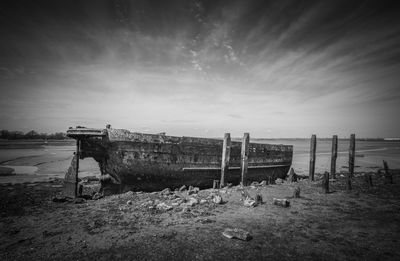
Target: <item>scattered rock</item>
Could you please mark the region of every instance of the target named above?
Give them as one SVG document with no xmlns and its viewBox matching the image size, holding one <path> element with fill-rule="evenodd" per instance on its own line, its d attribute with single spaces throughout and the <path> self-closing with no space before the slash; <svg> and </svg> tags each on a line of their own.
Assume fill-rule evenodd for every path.
<svg viewBox="0 0 400 261">
<path fill-rule="evenodd" d="M 62 203 L 67 201 L 67 198 L 63 196 L 57 196 L 53 198 L 52 201 L 58 203 Z"/>
<path fill-rule="evenodd" d="M 293 195 L 294 198 L 300 198 L 300 187 L 295 187 Z"/>
<path fill-rule="evenodd" d="M 169 205 L 165 204 L 167 203 L 162 202 L 158 204 L 157 204 L 156 208 L 159 210 L 167 211 L 172 209 L 173 207 Z"/>
<path fill-rule="evenodd" d="M 287 180 L 289 182 L 297 182 L 297 174 L 295 173 L 293 168 L 291 168 L 289 172 L 289 174 Z"/>
<path fill-rule="evenodd" d="M 187 188 L 184 184 L 179 190 L 179 192 L 182 192 L 186 190 Z"/>
<path fill-rule="evenodd" d="M 194 187 L 190 186 L 188 191 L 188 195 L 197 194 L 198 193 L 200 189 L 198 187 Z"/>
<path fill-rule="evenodd" d="M 86 202 L 87 201 L 83 198 L 75 198 L 74 200 L 74 204 L 81 204 Z"/>
<path fill-rule="evenodd" d="M 279 178 L 277 178 L 275 182 L 277 184 L 283 184 L 283 179 Z"/>
<path fill-rule="evenodd" d="M 200 202 L 196 199 L 192 197 L 190 198 L 189 199 L 187 203 L 186 202 L 187 205 L 192 207 L 193 206 L 199 203 Z"/>
<path fill-rule="evenodd" d="M 171 194 L 171 189 L 169 188 L 165 188 L 165 189 L 161 191 L 161 195 L 166 195 L 166 196 Z"/>
<path fill-rule="evenodd" d="M 284 207 L 289 207 L 290 205 L 290 204 L 289 200 L 285 199 L 281 199 L 273 198 L 273 204 L 276 205 Z"/>
<path fill-rule="evenodd" d="M 258 187 L 259 185 L 259 183 L 255 181 L 254 181 L 249 185 L 252 187 Z"/>
<path fill-rule="evenodd" d="M 255 200 L 254 200 L 250 198 L 246 198 L 244 201 L 244 206 L 249 207 L 255 207 L 257 205 Z"/>
<path fill-rule="evenodd" d="M 215 195 L 213 198 L 213 202 L 216 204 L 221 204 L 222 202 L 222 197 L 218 195 Z"/>
<path fill-rule="evenodd" d="M 246 231 L 242 229 L 236 228 L 232 229 L 230 228 L 226 228 L 222 234 L 226 237 L 230 239 L 239 239 L 244 241 L 248 241 L 252 239 L 252 237 L 249 232 Z"/>
<path fill-rule="evenodd" d="M 95 193 L 92 197 L 93 200 L 97 200 L 103 197 L 103 194 L 99 193 Z"/>
<path fill-rule="evenodd" d="M 134 195 L 135 193 L 133 191 L 129 191 L 125 193 L 125 195 L 130 197 Z"/>
</svg>

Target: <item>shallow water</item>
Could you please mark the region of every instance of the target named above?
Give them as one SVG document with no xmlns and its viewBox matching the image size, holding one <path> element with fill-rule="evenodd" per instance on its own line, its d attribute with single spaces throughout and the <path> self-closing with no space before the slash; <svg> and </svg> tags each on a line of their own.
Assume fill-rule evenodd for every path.
<svg viewBox="0 0 400 261">
<path fill-rule="evenodd" d="M 37 181 L 41 181 L 56 177 L 63 178 L 70 164 L 75 148 L 72 142 L 66 143 L 58 143 L 42 145 L 21 144 L 21 142 L 16 146 L 4 146 L 4 141 L 2 146 L 0 146 L 0 165 L 13 168 L 16 175 L 12 176 L 0 176 L 0 183 L 13 183 Z M 379 168 L 382 168 L 382 160 L 386 160 L 390 168 L 400 168 L 400 142 L 390 141 L 356 141 L 356 146 L 355 171 L 375 171 Z M 276 144 L 294 145 L 293 166 L 296 172 L 300 174 L 308 174 L 310 140 L 298 140 L 286 139 L 276 140 L 262 139 L 253 142 Z M 331 140 L 317 140 L 316 172 L 320 172 L 329 171 L 330 167 Z M 343 171 L 347 172 L 349 140 L 339 140 L 338 145 L 337 172 Z M 85 176 L 100 175 L 98 164 L 93 159 L 89 158 L 84 160 L 80 160 L 80 177 Z"/>
</svg>

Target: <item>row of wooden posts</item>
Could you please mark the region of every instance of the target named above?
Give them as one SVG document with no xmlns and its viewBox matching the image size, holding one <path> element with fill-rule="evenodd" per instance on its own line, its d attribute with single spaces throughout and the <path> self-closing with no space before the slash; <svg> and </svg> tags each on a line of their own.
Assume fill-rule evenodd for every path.
<svg viewBox="0 0 400 261">
<path fill-rule="evenodd" d="M 220 181 L 218 186 L 214 183 L 214 187 L 223 187 L 225 186 L 225 177 L 228 171 L 229 167 L 230 156 L 231 140 L 230 133 L 225 133 L 223 143 L 222 159 L 221 168 L 221 176 Z M 248 164 L 249 146 L 249 133 L 245 133 L 242 140 L 241 153 L 241 184 L 245 185 L 247 181 L 246 177 L 247 175 Z M 349 172 L 347 176 L 347 188 L 351 190 L 352 189 L 351 180 L 354 174 L 355 150 L 355 134 L 351 134 L 350 138 L 349 155 Z M 314 181 L 315 168 L 316 154 L 316 148 L 317 142 L 316 135 L 312 135 L 311 139 L 310 148 L 309 180 Z M 336 166 L 338 143 L 338 136 L 333 134 L 332 141 L 332 146 L 331 161 L 330 172 L 331 178 L 336 179 Z M 329 187 L 329 172 L 327 178 Z"/>
<path fill-rule="evenodd" d="M 355 134 L 350 134 L 349 157 L 349 170 L 346 181 L 347 185 L 347 189 L 351 190 L 352 188 L 351 179 L 354 174 L 355 152 Z M 316 146 L 317 142 L 316 135 L 312 135 L 310 145 L 310 153 L 309 176 L 309 180 L 314 181 L 315 168 L 316 154 Z M 330 169 L 330 174 L 332 179 L 336 179 L 336 165 L 337 155 L 338 143 L 338 139 L 337 135 L 333 135 L 332 140 L 331 164 Z M 324 186 L 326 191 L 329 191 L 329 172 L 325 172 L 324 179 Z"/>
<path fill-rule="evenodd" d="M 218 181 L 214 181 L 214 185 L 213 186 L 214 188 L 219 187 L 223 188 L 226 184 L 225 183 L 225 177 L 229 169 L 230 156 L 231 140 L 230 133 L 225 133 L 224 135 L 223 146 L 222 156 L 221 171 L 221 177 L 219 182 L 219 186 L 217 185 Z M 241 182 L 239 182 L 243 185 L 246 185 L 247 179 L 248 162 L 249 150 L 249 139 L 250 141 L 249 133 L 244 133 L 242 141 L 241 152 Z"/>
</svg>

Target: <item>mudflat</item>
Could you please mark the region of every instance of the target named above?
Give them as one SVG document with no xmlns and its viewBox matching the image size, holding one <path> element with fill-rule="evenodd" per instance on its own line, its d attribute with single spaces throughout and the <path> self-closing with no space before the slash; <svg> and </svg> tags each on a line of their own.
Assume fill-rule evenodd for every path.
<svg viewBox="0 0 400 261">
<path fill-rule="evenodd" d="M 186 191 L 169 191 L 148 193 L 132 192 L 104 197 L 97 200 L 82 200 L 75 202 L 53 202 L 53 197 L 61 192 L 63 180 L 59 179 L 46 182 L 15 184 L 0 184 L 1 215 L 0 222 L 0 260 L 205 260 L 400 260 L 400 173 L 396 170 L 393 184 L 386 184 L 383 176 L 371 172 L 373 187 L 369 186 L 363 173 L 356 173 L 353 182 L 353 190 L 347 192 L 344 176 L 330 182 L 330 193 L 324 193 L 319 175 L 314 183 L 304 179 L 294 183 L 242 187 L 236 186 L 217 190 L 209 189 L 193 193 Z M 245 230 L 252 236 L 248 241 L 227 238 L 222 233 L 228 228 Z M 262 196 L 262 203 L 254 207 L 245 207 L 243 200 L 244 193 L 254 198 L 257 194 Z M 273 198 L 290 200 L 289 208 L 273 205 Z M 300 188 L 300 198 L 293 198 L 293 193 Z M 213 199 L 220 195 L 222 203 Z"/>
</svg>

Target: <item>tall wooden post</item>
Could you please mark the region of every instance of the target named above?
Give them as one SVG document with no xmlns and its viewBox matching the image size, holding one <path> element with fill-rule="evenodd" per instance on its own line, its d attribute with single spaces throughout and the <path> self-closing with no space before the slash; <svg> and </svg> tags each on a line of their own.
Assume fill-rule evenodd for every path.
<svg viewBox="0 0 400 261">
<path fill-rule="evenodd" d="M 351 178 L 353 177 L 354 173 L 355 154 L 355 134 L 351 134 L 350 139 L 349 156 L 349 173 Z"/>
<path fill-rule="evenodd" d="M 309 179 L 310 181 L 314 181 L 315 166 L 316 154 L 316 135 L 312 135 L 310 145 L 310 156 L 309 173 Z"/>
<path fill-rule="evenodd" d="M 331 162 L 331 173 L 330 173 L 332 178 L 335 179 L 336 177 L 336 167 L 337 153 L 338 143 L 338 139 L 337 135 L 333 135 L 332 141 L 332 145 Z"/>
<path fill-rule="evenodd" d="M 76 170 L 75 177 L 75 197 L 77 197 L 79 193 L 78 192 L 78 187 L 79 179 L 78 181 L 79 167 L 80 150 L 80 141 L 81 140 L 77 139 L 76 146 L 76 154 L 77 158 L 76 161 L 76 165 L 75 172 Z"/>
<path fill-rule="evenodd" d="M 249 146 L 249 133 L 244 133 L 243 140 L 242 138 L 241 155 L 241 185 L 243 186 L 247 185 L 247 176 L 248 164 Z"/>
<path fill-rule="evenodd" d="M 225 178 L 229 169 L 230 154 L 231 140 L 230 133 L 225 133 L 224 138 L 222 152 L 221 172 L 220 186 L 221 188 L 225 186 Z"/>
<path fill-rule="evenodd" d="M 79 160 L 80 148 L 80 142 L 81 141 L 77 140 L 76 147 L 76 151 L 71 161 L 70 167 L 68 169 L 66 175 L 65 173 L 64 184 L 63 193 L 65 197 L 74 198 L 78 197 L 79 192 L 78 185 Z"/>
</svg>

